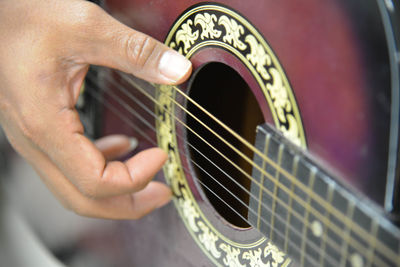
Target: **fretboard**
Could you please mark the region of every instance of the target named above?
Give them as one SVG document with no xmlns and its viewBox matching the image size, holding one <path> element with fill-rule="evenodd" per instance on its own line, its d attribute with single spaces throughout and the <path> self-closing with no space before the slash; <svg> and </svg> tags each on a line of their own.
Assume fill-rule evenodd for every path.
<svg viewBox="0 0 400 267">
<path fill-rule="evenodd" d="M 271 127 L 266 124 L 257 127 L 256 148 L 263 153 L 255 153 L 253 170 L 252 175 L 255 181 L 251 184 L 251 193 L 249 209 L 249 219 L 250 223 L 301 266 L 400 266 L 400 231 L 391 221 L 387 219 L 375 205 L 366 199 L 362 199 L 361 194 L 352 192 L 330 176 L 309 157 L 306 152 L 290 143 Z"/>
</svg>

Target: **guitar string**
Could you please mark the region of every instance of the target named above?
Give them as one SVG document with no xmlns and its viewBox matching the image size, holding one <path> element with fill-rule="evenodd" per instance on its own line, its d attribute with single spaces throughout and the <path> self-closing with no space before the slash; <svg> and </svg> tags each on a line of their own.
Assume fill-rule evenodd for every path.
<svg viewBox="0 0 400 267">
<path fill-rule="evenodd" d="M 300 215 L 296 213 L 296 214 L 294 212 L 294 215 L 298 215 L 297 217 L 302 216 Z M 284 205 L 287 203 L 282 203 Z M 279 198 L 278 201 L 281 201 Z M 330 245 L 332 246 L 332 242 Z M 155 130 L 154 127 L 153 130 Z M 253 197 L 255 198 L 254 195 Z M 247 205 L 246 207 L 248 208 Z M 301 219 L 303 218 L 298 218 Z M 336 246 L 335 248 L 337 249 Z M 362 251 L 364 250 L 359 250 Z M 129 96 L 128 94 L 127 96 Z M 126 95 L 126 92 L 125 93 Z"/>
<path fill-rule="evenodd" d="M 260 155 L 278 171 L 280 172 L 291 180 L 312 197 L 319 203 L 326 208 L 329 213 L 334 214 L 339 218 L 343 218 L 347 216 L 336 208 L 332 206 L 324 199 L 318 195 L 317 195 L 306 186 L 299 181 L 291 174 L 278 166 L 275 162 L 268 158 L 257 149 L 255 148 L 246 140 L 241 137 L 222 122 L 203 108 L 188 96 L 175 86 L 173 86 L 174 89 L 208 115 L 229 132 L 240 140 L 247 146 L 251 146 L 254 152 Z M 394 261 L 400 260 L 400 255 L 396 255 L 389 247 L 371 234 L 352 221 L 344 220 L 343 222 L 350 230 L 354 230 L 359 235 L 361 239 L 368 239 L 367 243 L 376 242 L 376 249 L 378 249 L 389 258 Z M 209 130 L 223 142 L 266 176 L 270 178 L 270 181 L 274 182 L 276 186 L 280 187 L 288 193 L 289 188 L 285 188 L 257 165 L 240 151 L 235 148 L 225 140 L 208 127 L 204 127 Z M 127 74 L 121 73 L 120 77 L 124 79 L 128 82 L 137 87 L 136 83 Z M 164 94 L 168 97 L 184 111 L 192 117 L 198 119 L 167 94 Z M 321 218 L 324 216 L 311 206 L 310 208 L 315 216 Z M 332 226 L 335 227 L 338 234 L 343 233 L 342 230 L 335 225 Z M 355 245 L 359 249 L 363 245 L 359 243 Z M 250 177 L 245 174 L 249 179 L 255 182 L 251 176 Z M 303 202 L 300 198 L 300 202 Z M 307 204 L 305 207 L 309 207 Z M 154 99 L 153 101 L 158 101 Z M 197 133 L 191 131 L 195 134 Z"/>
<path fill-rule="evenodd" d="M 357 233 L 361 239 L 365 240 L 369 244 L 373 241 L 375 241 L 376 249 L 378 249 L 382 254 L 395 262 L 400 259 L 400 255 L 397 255 L 391 251 L 389 247 L 378 239 L 374 240 L 376 238 L 356 224 L 351 221 L 345 220 L 340 220 L 351 230 L 357 230 Z M 302 204 L 304 208 L 308 209 L 318 218 L 322 218 L 326 215 L 321 214 L 320 212 L 311 206 L 307 205 L 304 200 L 303 200 L 295 195 L 293 197 Z M 263 170 L 260 171 L 275 184 L 287 193 L 290 194 L 290 189 L 284 185 L 277 182 L 271 175 L 267 173 Z M 226 160 L 245 175 L 248 179 L 252 180 L 255 184 L 259 185 L 261 189 L 265 188 L 257 182 L 254 178 L 250 176 L 231 161 L 225 157 Z M 327 212 L 337 217 L 342 218 L 346 216 L 341 213 L 334 207 L 327 206 Z M 360 252 L 366 249 L 362 243 L 357 240 L 351 239 L 351 245 Z M 328 221 L 327 225 L 337 234 L 343 238 L 343 233 L 342 229 Z M 204 142 L 205 142 L 218 153 L 223 157 L 222 153 L 218 151 L 203 139 L 193 130 L 186 126 L 185 127 L 189 130 L 196 135 Z M 303 185 L 301 186 L 306 189 L 305 191 L 311 195 L 315 195 L 315 194 L 302 184 L 296 180 L 297 184 Z M 126 78 L 124 79 L 139 90 L 142 89 L 131 80 L 127 80 Z M 288 177 L 288 176 L 293 178 L 293 176 L 284 170 L 281 170 L 281 173 Z M 326 201 L 317 195 L 316 196 L 326 205 Z M 275 166 L 277 171 L 281 168 L 277 167 L 275 163 L 269 159 Z M 185 124 L 178 119 L 179 118 L 174 118 L 182 124 Z M 153 99 L 152 100 L 157 104 L 157 100 Z M 172 101 L 176 101 L 173 99 L 167 95 Z M 258 168 L 261 168 L 257 165 L 254 165 Z M 148 97 L 152 98 L 151 96 L 147 95 Z"/>
<path fill-rule="evenodd" d="M 245 207 L 254 214 L 257 215 L 257 212 L 252 209 L 230 191 L 224 186 L 214 177 L 206 171 L 199 165 L 195 161 L 191 160 L 191 162 L 199 168 L 222 187 L 226 191 L 234 197 Z M 98 94 L 89 89 L 88 91 L 98 102 L 103 102 L 104 106 L 108 108 L 113 112 L 119 117 L 125 121 L 125 122 L 130 120 L 126 118 L 111 105 L 105 102 L 107 100 L 99 100 L 101 99 Z M 211 193 L 215 195 L 220 201 L 234 212 L 244 221 L 249 222 L 240 213 L 227 203 L 216 193 L 201 181 L 197 177 L 196 180 L 198 182 Z M 292 232 L 301 237 L 302 234 L 292 225 L 288 225 L 286 219 L 279 215 L 281 214 L 277 214 L 274 216 L 292 230 Z M 324 258 L 332 264 L 338 263 L 338 261 L 335 262 L 331 255 L 326 254 Z M 311 247 L 318 251 L 319 248 L 317 244 L 313 243 L 312 241 L 306 240 L 307 244 Z M 286 238 L 285 234 L 281 232 L 277 228 L 272 230 L 279 235 L 284 239 Z M 306 254 L 305 257 L 308 257 L 308 259 L 316 264 L 316 259 L 310 258 L 312 257 Z M 291 247 L 297 249 L 301 254 L 302 252 L 301 247 L 291 245 Z M 265 220 L 264 218 L 260 218 L 265 224 L 270 226 L 270 223 Z M 271 209 L 263 203 L 260 203 L 267 209 L 272 213 Z M 334 244 L 334 249 L 338 252 L 339 250 L 338 245 Z M 104 89 L 97 85 L 103 92 L 109 93 Z M 256 198 L 254 195 L 247 191 L 251 197 Z M 145 134 L 142 130 L 139 134 L 144 136 Z M 182 167 L 188 172 L 190 172 L 184 166 Z M 180 152 L 186 154 L 186 153 L 179 149 Z M 157 130 L 153 127 L 150 127 L 155 131 Z M 115 100 L 118 100 L 110 94 Z M 132 126 L 131 122 L 128 126 Z M 155 141 L 150 143 L 155 144 Z M 182 138 L 181 135 L 177 137 Z M 234 178 L 227 175 L 232 179 Z"/>
</svg>

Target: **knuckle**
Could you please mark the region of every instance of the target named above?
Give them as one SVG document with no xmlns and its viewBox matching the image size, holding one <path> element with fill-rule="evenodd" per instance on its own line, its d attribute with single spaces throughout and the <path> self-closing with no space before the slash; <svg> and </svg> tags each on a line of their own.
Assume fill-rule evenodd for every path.
<svg viewBox="0 0 400 267">
<path fill-rule="evenodd" d="M 80 216 L 87 217 L 93 217 L 93 214 L 90 207 L 89 208 L 87 204 L 84 204 L 80 203 L 79 205 L 77 204 L 73 206 L 72 207 L 71 211 L 72 211 L 76 214 Z"/>
<path fill-rule="evenodd" d="M 5 112 L 11 109 L 10 105 L 11 106 L 9 102 L 7 101 L 5 101 L 5 99 L 1 97 L 1 94 L 0 97 L 0 123 L 6 119 L 1 115 L 3 115 L 7 113 Z"/>
<path fill-rule="evenodd" d="M 69 211 L 73 211 L 75 212 L 77 205 L 76 205 L 71 201 L 66 200 L 62 199 L 61 198 L 60 202 L 65 209 Z"/>
<path fill-rule="evenodd" d="M 145 214 L 139 209 L 138 210 L 136 203 L 135 205 L 135 200 L 134 196 L 130 195 L 131 209 L 130 215 L 130 219 L 135 220 L 142 218 Z"/>
<path fill-rule="evenodd" d="M 26 115 L 22 115 L 21 119 L 19 121 L 19 126 L 18 126 L 21 132 L 23 137 L 37 145 L 39 144 L 40 136 L 42 136 L 43 131 L 43 127 L 42 123 L 38 120 L 36 120 L 34 116 Z"/>
<path fill-rule="evenodd" d="M 99 186 L 95 183 L 91 183 L 83 181 L 80 181 L 77 186 L 79 191 L 86 197 L 92 199 L 94 199 L 98 197 L 99 190 Z"/>
<path fill-rule="evenodd" d="M 134 213 L 133 215 L 132 213 L 131 219 L 133 220 L 137 220 L 143 217 L 144 217 L 145 214 Z"/>
<path fill-rule="evenodd" d="M 97 29 L 99 22 L 102 12 L 101 14 L 102 9 L 94 3 L 87 1 L 77 1 L 71 4 L 71 9 L 76 11 L 61 22 L 65 24 L 62 26 L 66 29 L 65 33 L 73 32 L 73 36 L 68 35 L 68 37 L 73 38 L 85 38 L 85 35 L 91 34 L 90 29 Z"/>
<path fill-rule="evenodd" d="M 74 213 L 80 216 L 89 217 L 96 217 L 100 216 L 96 213 L 96 209 L 94 204 L 93 206 L 94 201 L 82 195 L 80 196 L 69 196 L 63 199 L 59 199 L 62 205 L 65 209 Z"/>
<path fill-rule="evenodd" d="M 62 205 L 65 209 L 70 211 L 73 212 L 78 215 L 83 216 L 89 217 L 90 215 L 90 210 L 85 203 L 81 203 L 77 201 L 71 200 L 61 200 L 61 203 Z"/>
<path fill-rule="evenodd" d="M 84 128 L 82 122 L 81 122 L 79 114 L 77 110 L 73 108 L 64 108 L 64 109 L 58 112 L 57 117 L 59 121 L 62 121 L 63 128 L 68 132 L 81 133 L 81 135 L 84 131 Z"/>
<path fill-rule="evenodd" d="M 142 35 L 138 36 L 137 34 L 129 34 L 125 43 L 125 52 L 128 59 L 138 68 L 143 68 L 147 66 L 150 60 L 156 49 L 157 43 L 154 39 L 146 35 Z"/>
<path fill-rule="evenodd" d="M 98 15 L 101 8 L 95 4 L 91 2 L 87 1 L 79 1 L 78 5 L 80 5 L 76 8 L 80 11 L 75 13 L 77 17 L 76 22 L 84 24 L 88 24 L 95 23 L 98 19 Z"/>
<path fill-rule="evenodd" d="M 135 179 L 134 177 L 133 181 L 133 185 L 136 191 L 140 191 L 144 189 L 147 185 L 150 182 L 145 179 Z"/>
</svg>

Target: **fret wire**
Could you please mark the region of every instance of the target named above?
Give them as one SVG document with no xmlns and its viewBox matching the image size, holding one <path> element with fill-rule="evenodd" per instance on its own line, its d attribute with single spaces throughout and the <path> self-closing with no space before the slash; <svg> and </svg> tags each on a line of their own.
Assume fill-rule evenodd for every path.
<svg viewBox="0 0 400 267">
<path fill-rule="evenodd" d="M 201 185 L 204 186 L 207 190 L 213 194 L 229 208 L 235 212 L 236 212 L 238 216 L 240 216 L 244 221 L 245 219 L 244 217 L 233 208 L 227 203 L 217 194 L 207 186 L 199 180 L 198 180 Z M 277 229 L 274 230 L 278 235 L 282 235 L 282 233 Z M 307 255 L 306 255 L 309 259 L 309 260 L 314 262 L 315 263 L 316 263 L 314 259 Z M 295 248 L 298 250 L 301 248 L 297 247 Z"/>
<path fill-rule="evenodd" d="M 345 267 L 347 258 L 348 258 L 348 248 L 351 230 L 351 227 L 347 226 L 349 227 L 346 227 L 344 232 L 345 232 L 342 244 L 341 257 L 341 262 L 340 266 Z M 347 211 L 346 210 L 347 217 L 344 219 L 347 221 L 351 220 L 353 217 L 355 205 L 353 201 L 349 201 L 351 202 L 348 204 Z M 349 224 L 352 225 L 354 224 Z"/>
<path fill-rule="evenodd" d="M 228 192 L 234 196 L 242 205 L 249 208 L 250 209 L 248 210 L 254 214 L 257 213 L 253 210 L 242 201 L 235 196 L 221 184 L 210 174 L 206 171 L 200 166 L 196 163 L 192 162 L 221 186 Z M 246 219 L 231 206 L 227 203 L 219 196 L 217 196 L 215 192 L 210 189 L 203 183 L 199 180 L 197 181 L 203 185 L 203 186 L 207 187 L 207 190 L 211 192 L 213 194 L 219 199 L 229 208 L 233 211 L 244 220 L 247 221 Z M 287 227 L 288 226 L 287 221 L 281 216 L 277 213 L 276 216 L 282 223 L 286 223 Z M 271 228 L 275 234 L 277 234 L 282 237 L 283 233 L 277 228 L 273 229 L 274 228 Z M 310 241 L 306 240 L 310 246 L 311 246 L 316 249 L 318 249 L 317 245 L 310 242 Z M 301 234 L 300 233 L 295 231 L 296 230 L 293 226 L 289 225 L 296 234 L 296 235 L 300 236 Z M 331 263 L 335 261 L 334 260 L 329 254 L 327 260 L 331 262 Z M 305 256 L 310 260 L 316 263 L 316 260 L 312 258 L 308 255 Z M 263 218 L 260 219 L 266 224 L 268 224 L 268 222 Z M 299 251 L 300 251 L 300 247 L 294 247 Z M 269 209 L 270 212 L 272 212 L 272 209 Z M 251 195 L 251 197 L 255 197 L 253 196 Z"/>
<path fill-rule="evenodd" d="M 328 231 L 327 227 L 324 227 L 324 229 L 322 239 L 322 245 L 321 243 L 322 248 L 321 250 L 322 254 L 320 254 L 320 265 L 323 266 L 324 266 L 324 257 L 323 255 L 325 254 L 326 246 L 327 231 Z M 333 184 L 329 182 L 328 187 L 328 195 L 327 200 L 328 198 L 328 203 L 332 203 L 334 188 Z M 325 212 L 323 220 L 324 225 L 326 225 L 328 220 L 328 212 L 326 209 Z"/>
<path fill-rule="evenodd" d="M 270 237 L 271 241 L 273 237 L 272 234 L 272 230 L 274 227 L 274 216 L 276 208 L 276 199 L 278 199 L 277 193 L 278 191 L 277 186 L 277 182 L 274 186 L 273 199 L 272 205 L 271 224 Z M 279 166 L 281 163 L 283 151 L 283 147 L 284 148 L 282 144 L 279 145 L 278 159 L 277 161 Z M 276 179 L 278 183 L 279 181 L 279 171 L 277 170 L 276 169 L 275 178 Z"/>
<path fill-rule="evenodd" d="M 368 264 L 367 267 L 373 266 L 372 265 L 372 263 L 374 259 L 374 250 L 375 250 L 378 228 L 379 225 L 375 219 L 372 219 L 371 228 L 370 230 L 372 234 L 372 237 L 376 237 L 371 239 L 369 243 L 370 246 L 368 250 L 367 257 Z"/>
<path fill-rule="evenodd" d="M 305 189 L 306 192 L 324 205 L 326 205 L 331 214 L 339 215 L 339 218 L 343 217 L 337 209 L 328 205 L 327 205 L 326 201 L 315 194 L 306 187 L 300 182 L 292 177 L 292 176 L 282 169 L 282 173 L 284 174 L 300 187 L 300 188 Z M 377 248 L 379 248 L 384 255 L 395 261 L 400 258 L 400 256 L 396 255 L 391 251 L 387 251 L 384 244 L 379 240 L 377 240 Z M 368 235 L 370 234 L 356 224 L 355 230 L 360 234 L 360 236 Z M 341 236 L 341 230 L 337 227 L 328 222 L 328 226 L 337 233 Z M 125 78 L 125 80 L 129 82 L 138 89 L 141 88 L 130 79 Z M 311 208 L 311 210 L 317 217 L 322 215 L 319 212 Z M 358 242 L 353 245 L 359 248 L 358 244 L 359 242 L 350 240 L 353 242 Z M 299 202 L 304 204 L 304 201 L 298 198 L 296 198 Z M 285 185 L 281 188 L 287 192 Z M 276 166 L 275 162 L 271 162 L 271 165 Z M 176 90 L 181 91 L 175 87 L 174 87 Z M 257 184 L 259 182 L 253 181 Z M 275 182 L 273 179 L 271 181 Z M 247 177 L 249 176 L 245 174 Z M 267 177 L 270 175 L 266 175 Z M 169 97 L 171 96 L 166 95 Z M 269 159 L 266 160 L 270 161 Z"/>
<path fill-rule="evenodd" d="M 398 244 L 398 248 L 397 251 L 398 249 L 397 253 L 399 256 L 399 258 L 397 262 L 397 266 L 400 266 L 400 244 Z M 373 259 L 375 262 L 375 257 Z M 375 243 L 375 247 L 376 249 L 376 245 Z"/>
<path fill-rule="evenodd" d="M 176 86 L 172 86 L 174 89 L 204 112 L 223 127 L 230 133 L 237 138 L 243 143 L 260 156 L 270 162 L 270 164 L 277 168 L 276 164 L 272 161 L 266 157 L 262 153 L 246 140 L 233 131 L 222 122 L 202 107 L 187 95 L 178 88 Z M 338 218 L 342 218 L 344 214 L 343 214 L 338 210 L 334 208 L 331 211 L 331 208 L 325 200 L 316 194 L 312 191 L 307 190 L 307 188 L 302 183 L 297 180 L 284 170 L 282 170 L 283 174 L 296 183 L 300 188 L 304 190 L 316 200 L 324 206 L 327 206 L 330 212 L 335 214 Z M 382 253 L 387 255 L 389 253 L 388 257 L 400 261 L 400 255 L 396 255 L 392 250 L 387 251 L 387 246 L 377 239 L 378 244 L 377 244 Z M 357 225 L 354 229 L 362 237 L 366 236 L 370 236 L 370 233 L 369 233 Z M 259 166 L 252 165 L 257 168 Z"/>
<path fill-rule="evenodd" d="M 260 187 L 259 194 L 258 212 L 257 223 L 257 228 L 260 229 L 261 208 L 262 200 L 263 189 L 262 191 Z M 264 146 L 264 153 L 267 153 L 268 151 L 270 141 L 271 137 L 271 136 L 269 133 L 267 136 L 267 139 Z M 263 173 L 261 176 L 260 183 L 263 184 L 264 184 L 265 175 L 264 177 Z M 262 164 L 263 168 L 265 170 L 266 162 L 264 159 Z"/>
<path fill-rule="evenodd" d="M 293 199 L 294 189 L 294 185 L 295 184 L 291 183 L 291 188 L 289 196 L 288 212 L 288 216 L 287 218 L 289 225 L 290 223 L 291 213 L 293 213 L 292 205 Z M 292 172 L 294 176 L 297 175 L 298 165 L 300 158 L 298 155 L 295 155 L 293 162 L 293 170 Z M 288 250 L 289 229 L 288 226 L 287 228 L 286 226 L 285 233 L 285 238 L 284 251 L 287 252 Z"/>
<path fill-rule="evenodd" d="M 213 191 L 210 189 L 203 183 L 199 180 L 198 181 L 199 183 L 206 187 L 208 191 L 209 191 L 213 194 L 229 208 L 233 211 L 244 220 L 246 221 L 246 219 L 231 206 L 227 203 L 219 196 Z M 277 228 L 275 228 L 271 227 L 272 231 L 276 234 L 282 237 L 283 233 Z M 310 242 L 310 241 L 306 240 L 309 244 L 311 246 L 316 249 L 318 249 L 317 245 Z M 277 218 L 283 223 L 285 223 L 285 221 L 283 217 L 279 216 L 279 214 L 277 214 Z M 313 261 L 316 265 L 316 260 L 312 258 L 308 255 L 305 256 L 311 261 Z M 202 170 L 208 175 L 218 183 L 219 183 L 216 179 L 209 174 L 203 169 Z M 329 258 L 327 258 L 331 263 L 333 262 L 335 263 L 333 258 L 328 255 Z M 238 199 L 239 202 L 247 207 L 246 204 L 242 201 Z M 260 218 L 262 219 L 264 223 L 268 224 L 268 223 L 264 218 Z M 255 214 L 255 211 L 249 208 L 249 211 Z M 298 236 L 302 235 L 299 232 L 294 231 Z M 294 247 L 299 251 L 302 249 L 299 247 Z M 296 230 L 292 225 L 292 230 Z M 201 168 L 201 167 L 196 164 L 197 166 Z M 225 187 L 226 191 L 231 192 L 229 191 L 228 191 Z M 269 210 L 272 212 L 272 209 Z"/>
<path fill-rule="evenodd" d="M 302 240 L 301 249 L 301 253 L 300 266 L 304 266 L 304 256 L 306 243 L 305 242 L 307 238 L 306 236 L 307 232 L 307 228 L 305 224 L 304 224 L 302 232 L 303 239 Z M 308 187 L 312 188 L 314 184 L 315 178 L 317 171 L 317 169 L 313 167 L 310 171 Z M 310 207 L 311 198 L 309 194 L 307 197 L 307 206 L 304 207 L 305 209 L 306 214 L 305 215 L 304 221 L 309 223 L 309 212 L 311 205 Z"/>
</svg>

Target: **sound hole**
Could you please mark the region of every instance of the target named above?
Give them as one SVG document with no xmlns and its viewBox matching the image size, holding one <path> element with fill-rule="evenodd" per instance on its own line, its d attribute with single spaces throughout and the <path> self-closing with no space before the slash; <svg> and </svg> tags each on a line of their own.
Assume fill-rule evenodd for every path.
<svg viewBox="0 0 400 267">
<path fill-rule="evenodd" d="M 187 131 L 188 146 L 191 156 L 195 173 L 200 182 L 199 183 L 210 202 L 219 214 L 227 221 L 236 227 L 245 228 L 249 227 L 247 222 L 250 186 L 251 181 L 243 172 L 251 176 L 252 166 L 241 156 L 228 146 L 231 145 L 239 150 L 252 160 L 253 152 L 212 118 L 188 101 L 188 110 L 199 120 L 217 133 L 214 134 L 190 115 L 186 115 L 188 127 L 195 132 Z M 254 144 L 256 126 L 264 121 L 256 99 L 247 84 L 235 70 L 223 63 L 209 63 L 200 69 L 196 75 L 190 87 L 190 97 L 230 128 L 252 144 Z M 217 138 L 217 134 L 222 138 Z"/>
</svg>

